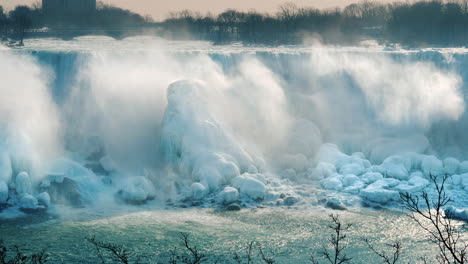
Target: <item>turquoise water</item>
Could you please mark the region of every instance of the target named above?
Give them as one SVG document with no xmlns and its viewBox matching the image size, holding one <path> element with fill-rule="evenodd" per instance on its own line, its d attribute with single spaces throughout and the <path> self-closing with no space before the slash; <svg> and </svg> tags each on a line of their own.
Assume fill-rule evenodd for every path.
<svg viewBox="0 0 468 264">
<path fill-rule="evenodd" d="M 175 246 L 180 247 L 179 232 L 187 232 L 191 234 L 192 242 L 213 259 L 218 258 L 221 263 L 231 263 L 233 253 L 238 251 L 242 256 L 248 242 L 255 241 L 261 244 L 269 254 L 273 255 L 278 263 L 309 263 L 310 255 L 315 255 L 332 231 L 326 227 L 330 223 L 328 215 L 336 212 L 323 209 L 305 211 L 271 208 L 266 209 L 249 209 L 238 212 L 216 212 L 211 209 L 198 209 L 138 211 L 105 216 L 85 209 L 73 211 L 59 218 L 28 218 L 0 223 L 1 237 L 10 245 L 16 244 L 28 252 L 46 248 L 51 254 L 51 263 L 98 263 L 85 237 L 94 235 L 100 240 L 125 245 L 126 248 L 135 250 L 143 259 L 143 263 L 157 263 L 156 259 L 167 256 L 169 250 Z M 348 233 L 347 246 L 347 253 L 354 258 L 352 263 L 379 263 L 378 259 L 370 253 L 361 238 L 369 238 L 379 249 L 383 249 L 382 244 L 398 239 L 403 242 L 403 263 L 415 263 L 423 256 L 435 257 L 435 248 L 427 242 L 425 234 L 403 213 L 396 211 L 372 211 L 359 209 L 339 213 L 343 222 L 353 224 Z"/>
</svg>

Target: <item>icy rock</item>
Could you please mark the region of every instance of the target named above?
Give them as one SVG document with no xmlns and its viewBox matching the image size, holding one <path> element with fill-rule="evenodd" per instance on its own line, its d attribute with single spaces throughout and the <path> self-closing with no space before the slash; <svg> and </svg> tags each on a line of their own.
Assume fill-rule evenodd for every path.
<svg viewBox="0 0 468 264">
<path fill-rule="evenodd" d="M 360 196 L 365 199 L 370 201 L 373 202 L 381 204 L 386 204 L 392 201 L 396 201 L 400 199 L 399 192 L 397 191 L 384 189 L 383 187 L 375 183 L 368 186 L 360 191 Z"/>
<path fill-rule="evenodd" d="M 377 172 L 367 172 L 361 176 L 361 179 L 364 183 L 369 184 L 370 184 L 378 180 L 383 179 L 383 175 L 381 173 Z"/>
<path fill-rule="evenodd" d="M 233 181 L 233 186 L 240 190 L 240 194 L 245 195 L 250 198 L 255 200 L 259 199 L 263 199 L 266 191 L 266 187 L 265 187 L 264 183 L 257 178 L 250 174 L 243 174 L 243 175 L 236 177 Z"/>
<path fill-rule="evenodd" d="M 468 190 L 468 173 L 466 174 L 462 174 L 461 177 L 461 182 L 460 184 L 463 189 Z"/>
<path fill-rule="evenodd" d="M 250 174 L 254 174 L 258 173 L 258 169 L 253 165 L 250 165 L 248 169 L 248 173 Z"/>
<path fill-rule="evenodd" d="M 291 206 L 295 204 L 299 201 L 297 198 L 290 196 L 286 197 L 283 200 L 284 205 L 289 206 Z"/>
<path fill-rule="evenodd" d="M 344 187 L 347 187 L 355 184 L 356 183 L 361 181 L 360 178 L 354 175 L 345 175 L 343 178 L 342 182 Z"/>
<path fill-rule="evenodd" d="M 0 155 L 0 181 L 9 182 L 11 178 L 13 173 L 10 156 L 9 156 L 7 152 L 1 152 Z"/>
<path fill-rule="evenodd" d="M 420 173 L 413 173 L 411 176 L 409 181 L 407 182 L 410 184 L 415 186 L 419 186 L 426 187 L 430 184 L 429 180 L 425 179 Z"/>
<path fill-rule="evenodd" d="M 379 165 L 372 165 L 366 169 L 366 172 L 374 172 L 379 173 L 383 175 L 386 173 L 386 170 L 382 167 Z"/>
<path fill-rule="evenodd" d="M 227 211 L 240 211 L 241 209 L 240 205 L 236 203 L 231 203 L 233 204 L 229 204 L 226 208 Z"/>
<path fill-rule="evenodd" d="M 429 175 L 431 175 L 435 176 L 440 175 L 444 173 L 444 169 L 442 161 L 438 159 L 434 156 L 424 156 L 422 159 L 421 165 L 421 169 L 425 177 L 429 177 Z"/>
<path fill-rule="evenodd" d="M 262 172 L 262 173 L 266 171 L 267 167 L 266 163 L 264 159 L 259 157 L 256 157 L 254 160 L 254 165 L 255 163 L 257 170 L 258 168 L 258 172 Z M 237 176 L 240 174 L 236 175 Z"/>
<path fill-rule="evenodd" d="M 468 209 L 459 209 L 453 206 L 447 206 L 444 210 L 445 215 L 449 218 L 454 219 L 466 221 L 468 221 Z"/>
<path fill-rule="evenodd" d="M 339 172 L 340 174 L 344 175 L 348 174 L 357 175 L 357 176 L 362 174 L 364 171 L 364 167 L 361 165 L 356 163 L 352 163 L 350 164 L 346 164 L 340 167 Z"/>
<path fill-rule="evenodd" d="M 457 174 L 453 175 L 448 179 L 448 180 L 450 184 L 452 184 L 453 187 L 463 187 L 461 186 L 460 186 L 462 182 L 462 176 Z M 463 176 L 464 177 L 468 177 L 468 173 L 467 175 Z"/>
<path fill-rule="evenodd" d="M 460 164 L 459 160 L 450 157 L 445 159 L 444 158 L 443 164 L 444 162 L 444 173 L 449 175 L 453 175 L 458 173 L 458 169 Z"/>
<path fill-rule="evenodd" d="M 208 190 L 215 190 L 220 186 L 223 181 L 223 177 L 222 176 L 216 168 L 208 166 L 204 166 L 194 174 L 194 179 L 199 179 L 202 184 L 207 187 Z"/>
<path fill-rule="evenodd" d="M 30 178 L 27 172 L 20 172 L 16 177 L 16 193 L 20 196 L 21 196 L 32 193 L 32 188 Z"/>
<path fill-rule="evenodd" d="M 231 203 L 236 201 L 239 200 L 239 193 L 237 189 L 227 186 L 229 187 L 225 187 L 223 191 L 220 194 L 220 196 L 223 202 L 226 203 Z"/>
<path fill-rule="evenodd" d="M 191 195 L 193 199 L 198 200 L 203 199 L 208 192 L 207 188 L 202 184 L 197 182 L 198 183 L 193 183 L 191 186 Z"/>
<path fill-rule="evenodd" d="M 126 180 L 125 184 L 122 189 L 118 191 L 117 195 L 124 201 L 130 204 L 143 204 L 150 200 L 154 199 L 156 196 L 156 191 L 151 181 L 146 178 L 142 176 L 133 177 Z"/>
<path fill-rule="evenodd" d="M 38 207 L 38 201 L 36 198 L 29 194 L 26 194 L 22 196 L 19 203 L 19 207 L 23 209 L 37 209 Z"/>
<path fill-rule="evenodd" d="M 110 172 L 115 171 L 117 167 L 114 161 L 110 157 L 106 155 L 107 156 L 102 157 L 99 161 L 100 164 L 105 171 Z"/>
<path fill-rule="evenodd" d="M 48 193 L 46 192 L 42 192 L 36 196 L 36 198 L 38 201 L 39 205 L 42 205 L 46 207 L 49 207 L 51 202 L 51 199 Z"/>
<path fill-rule="evenodd" d="M 348 209 L 346 207 L 341 201 L 334 197 L 330 198 L 328 198 L 325 204 L 325 207 L 335 210 L 344 210 Z"/>
<path fill-rule="evenodd" d="M 339 175 L 335 174 L 337 176 L 332 176 L 332 177 L 321 180 L 320 183 L 324 189 L 331 190 L 339 191 L 343 189 L 343 184 Z"/>
<path fill-rule="evenodd" d="M 43 189 L 43 191 L 47 191 L 50 197 L 52 202 L 56 203 L 69 205 L 74 206 L 82 206 L 84 201 L 81 194 L 80 189 L 77 183 L 73 180 L 65 176 L 60 182 L 54 182 L 56 181 L 51 182 L 49 186 Z"/>
<path fill-rule="evenodd" d="M 468 161 L 464 161 L 460 163 L 459 166 L 459 173 L 461 174 L 468 173 Z"/>
<path fill-rule="evenodd" d="M 378 187 L 376 186 L 387 189 L 388 188 L 392 188 L 400 184 L 402 182 L 396 179 L 390 178 L 384 178 L 382 179 L 377 181 L 371 184 L 372 185 Z"/>
<path fill-rule="evenodd" d="M 359 195 L 360 191 L 366 186 L 361 182 L 359 182 L 354 185 L 349 186 L 343 189 L 344 192 L 357 195 L 358 193 Z"/>
<path fill-rule="evenodd" d="M 385 159 L 381 166 L 384 170 L 387 177 L 393 178 L 401 180 L 406 180 L 409 178 L 408 171 L 408 167 L 411 168 L 411 165 L 408 165 L 407 160 L 400 156 L 392 156 Z"/>
<path fill-rule="evenodd" d="M 313 179 L 322 179 L 327 178 L 336 173 L 336 169 L 335 165 L 328 163 L 324 162 L 320 162 L 316 167 L 317 168 L 312 169 L 308 172 L 310 177 Z"/>
<path fill-rule="evenodd" d="M 8 187 L 6 183 L 2 180 L 0 180 L 0 205 L 6 203 L 8 199 Z"/>
<path fill-rule="evenodd" d="M 429 181 L 417 173 L 413 173 L 409 181 L 400 183 L 398 186 L 394 187 L 394 191 L 395 190 L 402 193 L 412 193 L 420 191 L 427 187 L 429 185 Z"/>
</svg>

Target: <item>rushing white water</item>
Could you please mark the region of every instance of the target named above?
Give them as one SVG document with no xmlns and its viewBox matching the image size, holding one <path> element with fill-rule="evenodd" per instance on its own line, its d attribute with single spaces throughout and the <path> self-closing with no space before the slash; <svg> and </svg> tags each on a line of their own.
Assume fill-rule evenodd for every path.
<svg viewBox="0 0 468 264">
<path fill-rule="evenodd" d="M 78 184 L 80 194 L 85 203 L 104 206 L 113 201 L 114 194 L 127 202 L 142 203 L 152 199 L 163 202 L 169 200 L 176 204 L 200 200 L 209 206 L 211 199 L 228 203 L 240 200 L 245 204 L 262 201 L 266 204 L 286 204 L 317 205 L 317 189 L 328 189 L 327 193 L 340 193 L 350 206 L 355 199 L 384 204 L 392 203 L 399 191 L 417 191 L 426 186 L 428 174 L 455 174 L 452 191 L 465 201 L 465 176 L 468 166 L 460 161 L 468 160 L 465 106 L 467 50 L 400 50 L 388 51 L 383 48 L 286 47 L 272 48 L 230 46 L 217 47 L 204 43 L 169 43 L 154 39 L 136 38 L 116 41 L 105 38 L 82 38 L 68 42 L 51 39 L 30 40 L 24 50 L 0 50 L 1 102 L 0 106 L 2 151 L 0 183 L 0 203 L 32 209 L 47 204 L 49 185 L 60 184 L 65 176 Z M 28 172 L 26 176 L 16 176 L 23 171 Z M 291 199 L 282 199 L 287 192 Z"/>
</svg>

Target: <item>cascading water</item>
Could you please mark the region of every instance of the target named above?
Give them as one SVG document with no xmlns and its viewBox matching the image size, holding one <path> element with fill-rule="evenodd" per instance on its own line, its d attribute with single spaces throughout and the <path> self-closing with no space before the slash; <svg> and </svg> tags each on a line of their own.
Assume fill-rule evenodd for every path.
<svg viewBox="0 0 468 264">
<path fill-rule="evenodd" d="M 240 201 L 246 205 L 257 203 L 308 206 L 315 204 L 317 192 L 342 194 L 351 206 L 349 196 L 372 203 L 391 204 L 400 191 L 416 191 L 428 185 L 427 175 L 448 173 L 454 175 L 452 184 L 459 201 L 466 201 L 464 173 L 468 173 L 468 161 L 464 96 L 468 79 L 466 51 L 450 50 L 387 51 L 383 49 L 313 47 L 257 48 L 196 46 L 168 49 L 167 44 L 141 45 L 139 49 L 119 48 L 119 41 L 112 42 L 113 50 L 103 49 L 87 40 L 76 40 L 60 51 L 36 44 L 36 48 L 0 51 L 1 104 L 0 109 L 2 155 L 0 161 L 0 203 L 3 207 L 35 210 L 63 202 L 83 206 L 112 203 L 144 203 L 154 199 L 158 203 L 170 200 L 172 204 L 210 204 L 213 197 L 219 204 Z M 306 190 L 296 188 L 306 183 Z M 121 44 L 135 43 L 130 39 Z"/>
</svg>

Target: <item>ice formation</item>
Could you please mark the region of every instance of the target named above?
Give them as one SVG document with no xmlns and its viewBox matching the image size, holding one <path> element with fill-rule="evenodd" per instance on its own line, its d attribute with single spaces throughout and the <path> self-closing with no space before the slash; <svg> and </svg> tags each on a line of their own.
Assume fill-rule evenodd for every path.
<svg viewBox="0 0 468 264">
<path fill-rule="evenodd" d="M 0 104 L 0 208 L 13 207 L 30 213 L 62 203 L 71 206 L 105 205 L 111 203 L 148 204 L 182 206 L 214 206 L 235 209 L 256 204 L 304 207 L 322 204 L 338 210 L 355 205 L 396 206 L 401 192 L 414 193 L 432 187 L 429 183 L 429 175 L 450 175 L 448 190 L 457 194 L 454 204 L 458 206 L 468 201 L 468 159 L 464 94 L 468 77 L 462 66 L 468 63 L 466 54 L 443 50 L 393 51 L 316 47 L 308 49 L 293 48 L 229 50 L 230 49 L 168 51 L 156 49 L 82 52 L 21 51 L 1 50 L 0 57 L 1 97 L 10 99 Z M 448 52 L 452 59 L 446 60 Z"/>
</svg>

